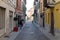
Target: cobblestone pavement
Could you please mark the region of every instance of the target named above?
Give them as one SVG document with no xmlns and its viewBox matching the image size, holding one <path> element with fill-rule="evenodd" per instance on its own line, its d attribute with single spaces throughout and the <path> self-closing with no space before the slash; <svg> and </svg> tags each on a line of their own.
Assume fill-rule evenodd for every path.
<svg viewBox="0 0 60 40">
<path fill-rule="evenodd" d="M 22 30 L 15 39 L 16 40 L 49 40 L 38 28 L 34 26 L 32 22 L 27 22 Z"/>
</svg>

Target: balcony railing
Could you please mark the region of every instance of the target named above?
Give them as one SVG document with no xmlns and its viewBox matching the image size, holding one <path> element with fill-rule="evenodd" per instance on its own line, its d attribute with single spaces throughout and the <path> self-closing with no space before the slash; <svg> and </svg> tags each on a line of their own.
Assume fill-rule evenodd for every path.
<svg viewBox="0 0 60 40">
<path fill-rule="evenodd" d="M 38 0 L 34 0 L 34 4 L 35 6 L 37 1 L 38 3 Z"/>
<path fill-rule="evenodd" d="M 38 2 L 38 0 L 34 0 L 37 2 Z"/>
<path fill-rule="evenodd" d="M 44 0 L 44 7 L 49 7 L 47 8 L 52 7 L 54 7 L 55 1 L 53 0 L 48 0 L 50 1 Z"/>
<path fill-rule="evenodd" d="M 53 2 L 49 2 L 48 1 L 47 6 L 52 7 L 54 7 L 55 2 L 51 1 Z"/>
</svg>

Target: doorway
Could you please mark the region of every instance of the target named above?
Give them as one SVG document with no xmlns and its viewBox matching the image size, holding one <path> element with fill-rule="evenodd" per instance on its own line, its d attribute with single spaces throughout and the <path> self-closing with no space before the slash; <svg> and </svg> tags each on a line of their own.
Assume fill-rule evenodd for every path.
<svg viewBox="0 0 60 40">
<path fill-rule="evenodd" d="M 11 11 L 9 11 L 9 25 L 10 33 L 12 31 L 13 25 L 13 12 Z"/>
<path fill-rule="evenodd" d="M 4 34 L 5 30 L 5 8 L 1 7 L 0 8 L 0 36 Z"/>
</svg>

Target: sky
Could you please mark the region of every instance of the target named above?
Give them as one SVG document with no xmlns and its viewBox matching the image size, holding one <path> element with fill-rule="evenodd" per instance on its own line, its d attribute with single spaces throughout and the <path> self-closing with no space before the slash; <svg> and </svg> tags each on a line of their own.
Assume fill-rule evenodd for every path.
<svg viewBox="0 0 60 40">
<path fill-rule="evenodd" d="M 25 0 L 27 1 L 26 8 L 27 8 L 26 13 L 29 17 L 30 13 L 31 12 L 27 12 L 33 7 L 34 1 L 35 0 Z"/>
<path fill-rule="evenodd" d="M 32 14 L 28 11 L 32 9 L 30 8 L 33 8 L 34 0 L 25 0 L 27 1 L 26 8 L 27 8 L 26 13 L 29 18 L 31 15 Z M 32 17 L 31 17 L 32 19 L 34 18 Z"/>
<path fill-rule="evenodd" d="M 34 0 L 27 0 L 27 5 L 26 3 L 27 10 L 28 10 L 33 7 Z"/>
</svg>

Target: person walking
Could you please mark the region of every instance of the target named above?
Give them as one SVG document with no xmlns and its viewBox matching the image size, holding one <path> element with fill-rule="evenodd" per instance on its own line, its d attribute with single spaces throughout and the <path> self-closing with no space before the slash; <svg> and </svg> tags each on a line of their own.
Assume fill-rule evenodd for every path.
<svg viewBox="0 0 60 40">
<path fill-rule="evenodd" d="M 20 29 L 22 29 L 23 25 L 23 19 L 21 19 L 19 23 L 20 25 Z"/>
</svg>

